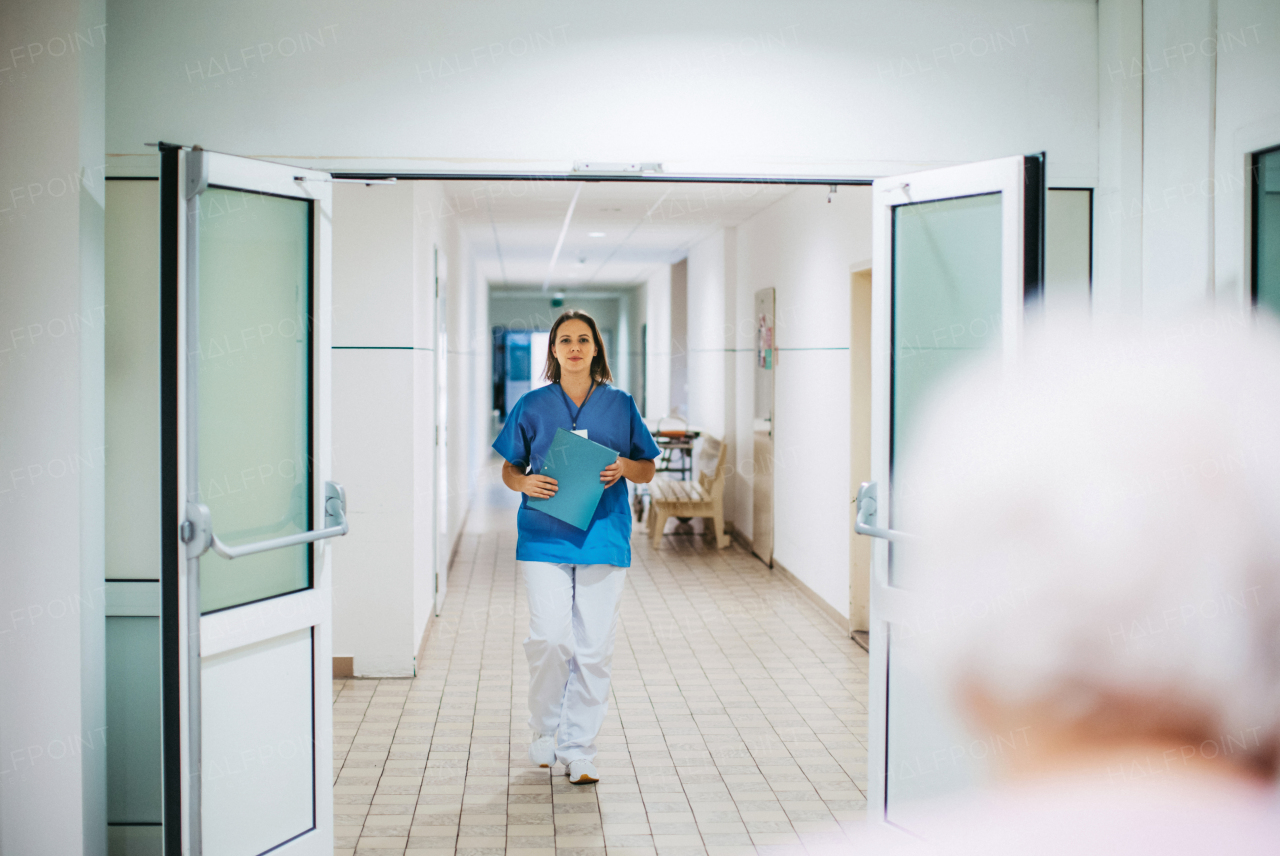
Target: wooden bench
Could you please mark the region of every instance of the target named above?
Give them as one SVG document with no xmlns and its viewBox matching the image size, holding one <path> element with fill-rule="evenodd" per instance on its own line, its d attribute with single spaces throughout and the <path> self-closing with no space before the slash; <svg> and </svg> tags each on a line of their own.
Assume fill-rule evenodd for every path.
<svg viewBox="0 0 1280 856">
<path fill-rule="evenodd" d="M 728 547 L 730 540 L 724 528 L 723 495 L 727 470 L 725 444 L 713 437 L 703 435 L 701 450 L 697 457 L 697 481 L 689 481 L 655 478 L 649 485 L 650 504 L 649 517 L 649 529 L 654 549 L 659 548 L 666 523 L 669 517 L 710 519 L 713 523 L 718 549 Z"/>
</svg>

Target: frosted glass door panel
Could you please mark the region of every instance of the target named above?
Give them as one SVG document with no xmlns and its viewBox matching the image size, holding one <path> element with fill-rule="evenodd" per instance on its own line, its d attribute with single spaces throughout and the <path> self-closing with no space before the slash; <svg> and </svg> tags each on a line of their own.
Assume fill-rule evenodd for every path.
<svg viewBox="0 0 1280 856">
<path fill-rule="evenodd" d="M 87 465 L 100 466 L 105 458 L 105 524 L 106 575 L 108 579 L 159 579 L 161 558 L 160 433 L 159 262 L 159 182 L 152 180 L 111 180 L 106 182 L 105 234 L 105 304 L 102 317 L 90 316 L 79 322 L 87 326 L 103 323 L 105 352 L 105 451 L 87 459 Z"/>
<path fill-rule="evenodd" d="M 200 196 L 199 235 L 199 342 L 191 349 L 197 352 L 199 497 L 211 512 L 214 530 L 224 543 L 239 545 L 302 532 L 311 528 L 311 431 L 310 418 L 311 362 L 311 213 L 308 201 L 210 187 Z M 209 612 L 310 587 L 311 545 L 301 545 L 228 560 L 209 552 L 200 558 L 201 611 Z"/>
<path fill-rule="evenodd" d="M 911 436 L 920 404 L 941 378 L 1001 336 L 1002 197 L 995 193 L 899 206 L 894 209 L 893 246 L 890 472 Z M 891 502 L 889 526 L 911 532 L 910 521 L 901 519 L 895 504 Z M 906 585 L 890 558 L 889 578 L 892 585 Z"/>
<path fill-rule="evenodd" d="M 900 206 L 894 210 L 892 311 L 893 351 L 891 386 L 890 468 L 910 441 L 923 401 L 944 377 L 985 348 L 1000 341 L 1002 282 L 1002 194 L 994 193 Z M 980 773 L 981 756 L 970 753 L 970 740 L 945 694 L 929 680 L 924 656 L 915 645 L 920 628 L 909 625 L 892 625 L 888 635 L 888 707 L 886 790 L 889 819 L 910 826 L 910 804 L 917 799 L 951 793 L 973 782 Z M 902 552 L 912 548 L 908 541 L 889 546 L 889 578 L 892 585 L 911 587 L 900 571 Z M 912 522 L 901 515 L 893 503 L 891 527 L 911 532 Z"/>
</svg>

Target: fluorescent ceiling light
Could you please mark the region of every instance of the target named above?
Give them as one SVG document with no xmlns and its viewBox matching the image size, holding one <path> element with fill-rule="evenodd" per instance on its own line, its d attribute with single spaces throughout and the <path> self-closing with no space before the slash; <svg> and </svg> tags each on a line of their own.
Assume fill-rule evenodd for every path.
<svg viewBox="0 0 1280 856">
<path fill-rule="evenodd" d="M 596 238 L 601 238 L 606 236 L 606 233 L 602 232 L 589 232 L 587 237 Z"/>
</svg>

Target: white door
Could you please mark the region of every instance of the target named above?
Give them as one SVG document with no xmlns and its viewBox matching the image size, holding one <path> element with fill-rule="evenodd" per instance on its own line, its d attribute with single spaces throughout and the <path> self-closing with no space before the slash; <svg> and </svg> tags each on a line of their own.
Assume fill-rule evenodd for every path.
<svg viewBox="0 0 1280 856">
<path fill-rule="evenodd" d="M 911 432 L 923 398 L 956 366 L 991 347 L 1014 360 L 1020 347 L 1026 307 L 1043 289 L 1044 156 L 1008 158 L 876 180 L 873 187 L 871 480 L 859 490 L 856 532 L 873 537 L 870 612 L 868 815 L 909 829 L 912 802 L 964 789 L 978 779 L 995 748 L 965 733 L 949 699 L 930 681 L 913 643 L 923 629 L 909 611 L 912 604 L 911 582 L 895 564 L 896 554 L 911 535 L 911 522 L 895 512 L 893 489 L 894 458 Z"/>
<path fill-rule="evenodd" d="M 166 840 L 191 856 L 253 856 L 257 854 L 332 854 L 331 584 L 328 539 L 346 533 L 345 495 L 330 478 L 330 278 L 331 186 L 327 174 L 205 151 L 162 145 L 162 206 L 177 257 L 162 255 L 162 294 L 172 265 L 172 302 L 162 301 L 162 322 L 171 323 L 177 366 L 174 388 L 172 477 L 175 483 L 176 570 L 161 607 L 179 633 L 166 650 Z"/>
</svg>

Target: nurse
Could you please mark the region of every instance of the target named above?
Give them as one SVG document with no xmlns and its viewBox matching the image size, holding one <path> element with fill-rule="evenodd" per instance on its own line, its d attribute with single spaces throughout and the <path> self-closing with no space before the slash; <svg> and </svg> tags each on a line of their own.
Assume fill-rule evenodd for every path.
<svg viewBox="0 0 1280 856">
<path fill-rule="evenodd" d="M 513 407 L 493 447 L 506 461 L 501 472 L 506 486 L 524 494 L 517 518 L 517 568 L 525 580 L 530 612 L 530 632 L 524 644 L 530 670 L 529 703 L 533 736 L 529 751 L 530 761 L 543 767 L 564 763 L 571 784 L 598 782 L 595 741 L 607 711 L 612 654 L 626 570 L 630 565 L 631 517 L 624 478 L 638 484 L 652 481 L 659 452 L 630 395 L 614 387 L 596 322 L 584 312 L 569 309 L 556 320 L 550 331 L 545 377 L 551 384 L 526 393 Z M 529 498 L 549 498 L 557 492 L 556 480 L 539 474 L 557 428 L 573 431 L 620 454 L 599 476 L 606 490 L 586 531 L 528 506 Z"/>
</svg>

